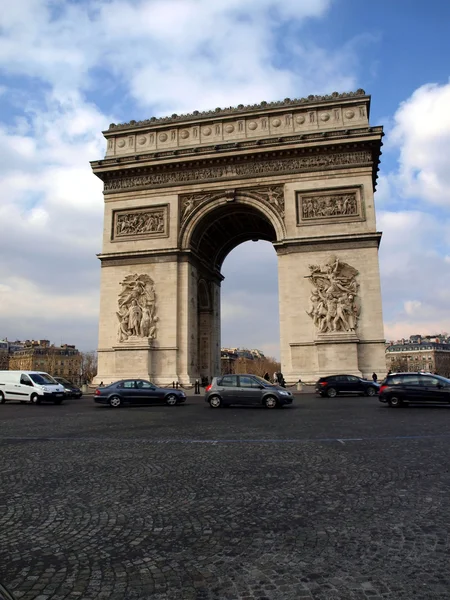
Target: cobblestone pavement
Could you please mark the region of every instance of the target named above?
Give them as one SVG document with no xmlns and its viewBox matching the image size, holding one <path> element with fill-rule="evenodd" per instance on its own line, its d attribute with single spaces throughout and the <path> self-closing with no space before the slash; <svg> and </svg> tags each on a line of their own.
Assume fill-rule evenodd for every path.
<svg viewBox="0 0 450 600">
<path fill-rule="evenodd" d="M 21 600 L 174 600 L 407 599 L 450 598 L 450 409 L 446 407 L 415 407 L 393 410 L 370 398 L 317 399 L 305 394 L 296 397 L 295 406 L 273 411 L 257 408 L 210 409 L 200 398 L 190 398 L 186 406 L 111 409 L 97 406 L 88 398 L 57 406 L 0 405 L 0 578 Z"/>
</svg>

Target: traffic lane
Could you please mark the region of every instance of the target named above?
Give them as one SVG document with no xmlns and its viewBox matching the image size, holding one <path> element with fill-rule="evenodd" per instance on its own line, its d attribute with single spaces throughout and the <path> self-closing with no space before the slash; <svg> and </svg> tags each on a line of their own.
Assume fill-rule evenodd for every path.
<svg viewBox="0 0 450 600">
<path fill-rule="evenodd" d="M 345 403 L 324 404 L 311 400 L 310 406 L 278 411 L 242 409 L 212 410 L 200 404 L 177 408 L 114 410 L 99 408 L 89 415 L 105 414 L 106 424 L 123 417 L 125 430 L 146 415 L 162 414 L 166 423 L 186 421 L 198 438 L 204 427 L 203 414 L 214 419 L 218 436 L 233 430 L 234 421 L 265 424 L 264 440 L 195 442 L 191 439 L 171 441 L 161 437 L 126 437 L 117 430 L 110 437 L 72 438 L 1 442 L 0 535 L 0 568 L 5 581 L 22 600 L 65 600 L 76 598 L 95 600 L 222 600 L 229 598 L 336 600 L 418 598 L 446 598 L 450 587 L 448 560 L 450 528 L 447 516 L 450 506 L 449 444 L 438 439 L 396 439 L 381 443 L 356 439 L 359 429 L 352 432 L 354 440 L 319 441 L 319 420 L 310 418 L 312 440 L 292 442 L 282 438 L 287 420 L 317 413 L 330 430 L 339 414 L 364 409 L 368 426 L 373 422 L 373 404 L 358 405 L 355 398 Z M 436 410 L 418 411 L 432 422 Z M 86 415 L 71 413 L 81 425 Z M 414 418 L 414 411 L 404 411 L 405 419 Z M 377 411 L 384 418 L 396 411 Z M 405 426 L 398 422 L 398 434 L 402 434 Z"/>
<path fill-rule="evenodd" d="M 16 404 L 0 405 L 0 439 L 19 437 L 103 438 L 156 440 L 175 439 L 221 440 L 282 439 L 288 440 L 369 439 L 382 441 L 400 436 L 445 436 L 450 434 L 450 416 L 449 407 L 424 405 L 400 409 L 393 409 L 379 402 L 377 398 L 355 397 L 322 398 L 309 394 L 297 394 L 293 405 L 279 410 L 269 410 L 263 407 L 232 407 L 225 409 L 211 409 L 204 401 L 203 397 L 189 397 L 186 404 L 173 407 L 158 405 L 115 409 L 95 403 L 92 397 L 69 401 L 59 406 L 49 405 L 31 406 Z"/>
</svg>

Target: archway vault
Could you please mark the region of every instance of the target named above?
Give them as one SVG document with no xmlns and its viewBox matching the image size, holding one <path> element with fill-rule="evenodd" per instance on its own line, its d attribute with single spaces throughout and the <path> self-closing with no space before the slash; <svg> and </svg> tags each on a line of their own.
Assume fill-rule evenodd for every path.
<svg viewBox="0 0 450 600">
<path fill-rule="evenodd" d="M 200 260 L 219 272 L 228 253 L 241 243 L 252 240 L 265 240 L 273 243 L 285 238 L 286 234 L 283 220 L 284 212 L 284 201 L 283 190 L 280 185 L 258 190 L 232 190 L 212 194 L 208 196 L 204 194 L 190 195 L 182 199 L 185 218 L 180 231 L 180 245 L 182 249 L 194 252 Z M 191 208 L 189 213 L 185 207 Z"/>
</svg>

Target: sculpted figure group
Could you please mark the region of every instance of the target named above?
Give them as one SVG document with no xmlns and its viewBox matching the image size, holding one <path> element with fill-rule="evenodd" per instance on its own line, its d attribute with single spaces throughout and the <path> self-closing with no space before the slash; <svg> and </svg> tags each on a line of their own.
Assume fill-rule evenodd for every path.
<svg viewBox="0 0 450 600">
<path fill-rule="evenodd" d="M 355 194 L 339 194 L 333 195 L 303 198 L 302 207 L 302 216 L 304 219 L 325 217 L 329 217 L 349 215 L 358 215 L 358 208 Z"/>
<path fill-rule="evenodd" d="M 118 215 L 116 225 L 116 235 L 118 236 L 137 235 L 149 233 L 164 233 L 164 215 L 162 211 L 150 211 L 148 212 L 130 213 Z"/>
<path fill-rule="evenodd" d="M 359 285 L 356 279 L 358 271 L 346 263 L 342 262 L 335 256 L 331 256 L 329 260 L 322 266 L 314 265 L 309 265 L 310 273 L 309 277 L 314 287 L 313 291 L 310 297 L 310 305 L 307 313 L 320 333 L 341 332 L 355 332 L 360 312 L 360 308 L 357 296 Z"/>
<path fill-rule="evenodd" d="M 131 337 L 147 338 L 152 339 L 156 338 L 156 324 L 158 320 L 156 316 L 156 296 L 152 279 L 147 275 L 139 275 L 136 274 L 127 276 L 121 284 L 123 289 L 118 298 L 119 311 L 116 313 L 119 321 L 119 331 L 118 336 L 120 342 L 126 341 Z"/>
</svg>

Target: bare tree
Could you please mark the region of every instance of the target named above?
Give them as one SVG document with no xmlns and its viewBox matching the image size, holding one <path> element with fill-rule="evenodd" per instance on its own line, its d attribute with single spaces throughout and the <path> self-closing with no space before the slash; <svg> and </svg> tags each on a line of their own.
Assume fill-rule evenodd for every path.
<svg viewBox="0 0 450 600">
<path fill-rule="evenodd" d="M 235 361 L 235 374 L 243 373 L 254 374 L 263 377 L 266 372 L 272 377 L 274 372 L 277 372 L 281 370 L 281 364 L 275 358 L 271 357 L 256 358 L 252 360 L 242 357 Z"/>
<path fill-rule="evenodd" d="M 390 370 L 393 372 L 405 372 L 409 370 L 408 367 L 407 357 L 403 357 L 399 356 L 401 357 L 397 357 L 396 356 L 394 360 L 392 360 Z"/>
<path fill-rule="evenodd" d="M 96 351 L 90 351 L 88 352 L 81 352 L 81 358 L 82 356 L 81 365 L 81 382 L 82 384 L 91 382 L 97 373 L 98 364 Z"/>
</svg>

